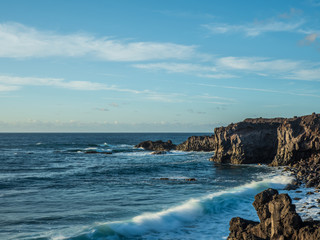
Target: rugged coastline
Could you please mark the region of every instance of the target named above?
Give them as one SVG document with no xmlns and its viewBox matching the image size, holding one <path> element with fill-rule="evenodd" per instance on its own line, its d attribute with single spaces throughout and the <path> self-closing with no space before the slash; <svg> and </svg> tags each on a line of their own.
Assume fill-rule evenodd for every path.
<svg viewBox="0 0 320 240">
<path fill-rule="evenodd" d="M 170 150 L 193 151 L 214 151 L 214 155 L 210 160 L 218 163 L 235 164 L 265 164 L 276 167 L 282 166 L 296 178 L 292 185 L 287 186 L 287 190 L 293 190 L 299 186 L 311 187 L 316 189 L 320 189 L 320 114 L 313 114 L 300 117 L 265 119 L 267 118 L 247 119 L 241 122 L 214 129 L 214 136 L 191 137 L 183 143 L 178 145 L 174 145 L 171 149 L 159 149 L 167 151 Z M 257 223 L 239 218 L 232 219 L 230 223 L 230 231 L 229 239 L 241 239 L 245 240 L 254 239 L 320 239 L 320 223 L 311 219 L 307 222 L 303 222 L 300 217 L 295 211 L 295 207 L 291 203 L 291 197 L 272 192 L 272 196 L 265 200 L 259 202 L 260 206 L 257 210 L 257 200 L 254 204 L 257 211 L 261 222 Z M 285 211 L 285 220 L 280 218 Z M 260 209 L 264 209 L 264 213 L 259 213 Z M 292 222 L 286 220 L 289 215 Z M 282 224 L 282 220 L 287 221 L 285 225 Z M 151 148 L 147 150 L 158 150 Z M 143 147 L 140 144 L 136 147 Z M 263 192 L 262 195 L 269 194 Z M 164 147 L 169 141 L 167 143 L 163 143 Z"/>
</svg>

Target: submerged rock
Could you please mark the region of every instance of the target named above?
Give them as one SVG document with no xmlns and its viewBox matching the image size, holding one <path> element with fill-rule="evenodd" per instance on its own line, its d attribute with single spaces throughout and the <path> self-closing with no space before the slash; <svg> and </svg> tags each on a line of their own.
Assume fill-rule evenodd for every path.
<svg viewBox="0 0 320 240">
<path fill-rule="evenodd" d="M 167 151 L 155 151 L 150 153 L 153 155 L 160 155 L 167 154 Z"/>
<path fill-rule="evenodd" d="M 230 220 L 230 232 L 228 240 L 282 240 L 288 239 L 297 240 L 313 240 L 320 239 L 320 222 L 314 221 L 307 221 L 303 222 L 299 215 L 295 212 L 295 205 L 292 204 L 291 199 L 288 194 L 279 194 L 277 190 L 273 189 L 268 189 L 255 196 L 255 200 L 253 204 L 257 212 L 260 222 L 255 222 L 237 217 Z"/>
</svg>

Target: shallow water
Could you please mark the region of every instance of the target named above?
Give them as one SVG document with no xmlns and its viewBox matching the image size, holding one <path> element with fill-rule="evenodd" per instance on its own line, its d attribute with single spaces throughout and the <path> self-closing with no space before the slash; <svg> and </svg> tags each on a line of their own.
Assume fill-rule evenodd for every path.
<svg viewBox="0 0 320 240">
<path fill-rule="evenodd" d="M 180 152 L 176 151 L 163 155 L 151 155 L 149 151 L 134 148 L 135 144 L 145 140 L 171 140 L 178 145 L 193 134 L 122 134 L 0 134 L 0 210 L 1 214 L 0 229 L 0 239 L 179 239 L 224 239 L 228 234 L 228 223 L 232 217 L 237 216 L 257 220 L 256 214 L 252 206 L 254 195 L 269 187 L 281 188 L 290 181 L 290 177 L 284 176 L 279 177 L 275 169 L 262 166 L 246 166 L 219 165 L 208 161 L 213 153 Z M 197 181 L 187 181 L 194 177 Z"/>
</svg>

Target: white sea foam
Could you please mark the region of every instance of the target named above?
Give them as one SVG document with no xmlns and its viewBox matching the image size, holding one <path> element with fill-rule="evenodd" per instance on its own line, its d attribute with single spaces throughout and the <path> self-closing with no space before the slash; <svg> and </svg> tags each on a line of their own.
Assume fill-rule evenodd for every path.
<svg viewBox="0 0 320 240">
<path fill-rule="evenodd" d="M 293 180 L 293 178 L 289 176 L 283 175 L 281 176 L 277 176 L 269 177 L 260 181 L 253 181 L 238 187 L 228 189 L 214 193 L 211 193 L 199 198 L 189 200 L 179 205 L 162 211 L 151 213 L 144 213 L 129 220 L 125 221 L 112 222 L 102 223 L 97 226 L 88 234 L 81 235 L 87 237 L 87 239 L 97 239 L 97 237 L 103 235 L 107 239 L 105 235 L 107 233 L 113 236 L 137 237 L 155 233 L 160 234 L 167 233 L 169 231 L 180 231 L 176 229 L 183 229 L 187 226 L 195 224 L 199 219 L 206 218 L 215 218 L 218 227 L 219 225 L 219 219 L 224 217 L 227 214 L 233 214 L 235 210 L 240 210 L 243 206 L 246 212 L 248 208 L 253 208 L 251 204 L 255 195 L 260 192 L 270 187 L 275 188 L 282 188 Z"/>
</svg>

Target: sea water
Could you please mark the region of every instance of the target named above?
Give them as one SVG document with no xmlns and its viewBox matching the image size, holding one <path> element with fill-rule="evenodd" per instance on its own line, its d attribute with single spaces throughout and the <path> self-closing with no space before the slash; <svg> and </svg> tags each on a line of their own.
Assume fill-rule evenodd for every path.
<svg viewBox="0 0 320 240">
<path fill-rule="evenodd" d="M 191 133 L 115 133 L 87 134 L 81 133 L 67 134 L 63 133 L 13 134 L 1 133 L 0 141 L 0 239 L 100 239 L 227 239 L 230 218 L 237 216 L 253 220 L 259 220 L 252 205 L 256 194 L 270 187 L 281 189 L 293 179 L 288 176 L 279 174 L 276 169 L 255 165 L 220 165 L 208 160 L 214 153 L 173 151 L 162 155 L 152 155 L 150 151 L 135 148 L 134 145 L 145 140 L 171 140 L 177 145 L 192 135 L 204 135 Z"/>
</svg>

